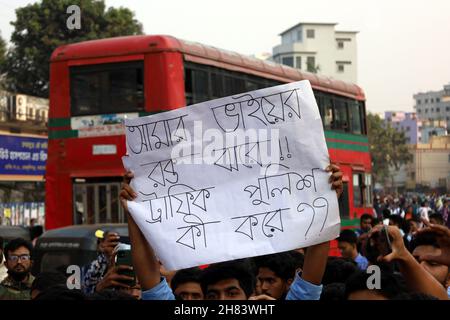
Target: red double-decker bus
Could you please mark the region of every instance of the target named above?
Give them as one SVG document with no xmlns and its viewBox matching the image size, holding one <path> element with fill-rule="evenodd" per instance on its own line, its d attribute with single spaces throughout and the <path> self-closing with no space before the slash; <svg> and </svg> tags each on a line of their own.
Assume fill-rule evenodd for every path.
<svg viewBox="0 0 450 320">
<path fill-rule="evenodd" d="M 120 182 L 124 171 L 120 157 L 125 154 L 124 119 L 175 109 L 204 101 L 285 83 L 307 79 L 311 83 L 320 109 L 331 160 L 342 167 L 345 185 L 344 193 L 340 200 L 340 207 L 343 227 L 353 226 L 361 214 L 366 212 L 371 213 L 371 163 L 368 144 L 364 92 L 357 85 L 302 71 L 278 64 L 255 59 L 239 54 L 167 36 L 130 36 L 84 42 L 58 47 L 51 56 L 50 75 L 49 147 L 46 174 L 46 228 L 50 229 L 75 224 L 124 222 L 124 216 L 119 201 Z"/>
</svg>

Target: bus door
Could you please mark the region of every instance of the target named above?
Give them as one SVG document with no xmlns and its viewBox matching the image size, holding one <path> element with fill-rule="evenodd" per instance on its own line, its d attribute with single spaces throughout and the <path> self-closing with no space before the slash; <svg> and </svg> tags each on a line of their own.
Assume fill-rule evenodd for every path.
<svg viewBox="0 0 450 320">
<path fill-rule="evenodd" d="M 125 221 L 123 209 L 120 204 L 119 194 L 121 189 L 121 184 L 119 180 L 115 181 L 97 181 L 85 179 L 75 179 L 73 183 L 73 219 L 74 224 L 86 224 L 109 223 L 124 223 Z"/>
</svg>

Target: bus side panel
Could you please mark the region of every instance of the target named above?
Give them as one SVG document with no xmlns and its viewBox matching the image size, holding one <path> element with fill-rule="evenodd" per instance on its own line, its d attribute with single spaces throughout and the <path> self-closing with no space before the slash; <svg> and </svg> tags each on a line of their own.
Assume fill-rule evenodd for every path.
<svg viewBox="0 0 450 320">
<path fill-rule="evenodd" d="M 183 58 L 181 54 L 176 52 L 163 52 L 161 53 L 146 54 L 145 59 L 145 82 L 146 110 L 149 112 L 155 112 L 163 110 L 171 110 L 186 106 L 184 80 Z"/>
<path fill-rule="evenodd" d="M 60 152 L 56 151 L 50 159 L 50 151 L 47 164 L 46 179 L 45 185 L 46 193 L 45 201 L 46 211 L 45 228 L 48 230 L 73 224 L 72 213 L 72 191 L 71 180 L 68 174 L 62 174 L 59 170 L 57 157 Z M 49 140 L 49 150 L 56 150 L 60 147 L 58 146 L 60 141 L 56 140 Z"/>
<path fill-rule="evenodd" d="M 65 118 L 70 117 L 70 97 L 69 74 L 69 69 L 66 62 L 59 62 L 57 63 L 52 63 L 50 67 L 50 86 L 49 117 L 50 121 L 59 118 Z"/>
</svg>

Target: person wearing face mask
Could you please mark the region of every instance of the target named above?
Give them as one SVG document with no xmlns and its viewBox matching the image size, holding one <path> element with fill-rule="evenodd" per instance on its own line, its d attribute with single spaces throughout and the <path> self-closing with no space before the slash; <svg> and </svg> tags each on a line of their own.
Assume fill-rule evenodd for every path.
<svg viewBox="0 0 450 320">
<path fill-rule="evenodd" d="M 18 238 L 11 241 L 5 246 L 4 251 L 5 258 L 4 265 L 6 266 L 8 275 L 0 284 L 0 300 L 27 300 L 31 299 L 31 286 L 34 278 L 31 274 L 32 261 L 31 258 L 32 247 L 31 243 L 21 238 Z"/>
</svg>

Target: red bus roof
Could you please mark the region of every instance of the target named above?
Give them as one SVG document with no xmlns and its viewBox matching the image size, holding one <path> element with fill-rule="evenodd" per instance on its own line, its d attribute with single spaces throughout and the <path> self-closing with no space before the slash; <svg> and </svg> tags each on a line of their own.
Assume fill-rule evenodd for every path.
<svg viewBox="0 0 450 320">
<path fill-rule="evenodd" d="M 292 81 L 309 80 L 314 88 L 334 93 L 347 95 L 359 99 L 365 99 L 363 90 L 355 84 L 303 71 L 269 61 L 264 61 L 241 54 L 197 43 L 179 39 L 165 35 L 138 35 L 87 41 L 61 46 L 52 53 L 51 62 L 118 56 L 169 51 L 183 53 L 186 60 L 215 66 L 235 71 L 240 71 L 281 81 Z"/>
</svg>

